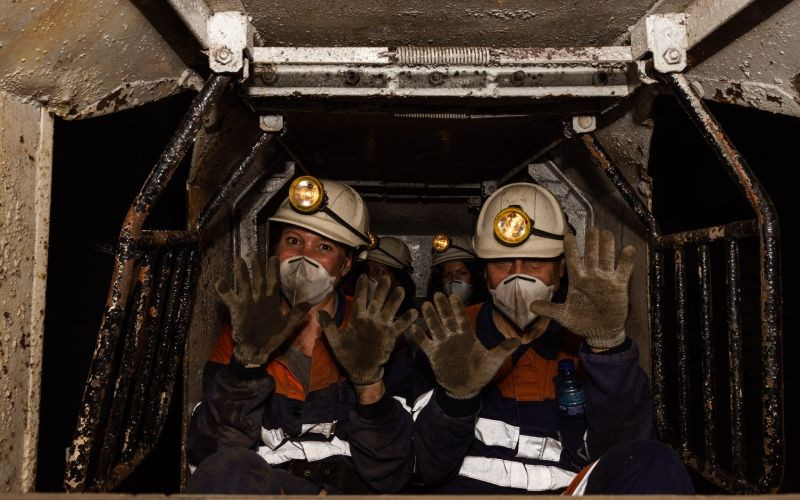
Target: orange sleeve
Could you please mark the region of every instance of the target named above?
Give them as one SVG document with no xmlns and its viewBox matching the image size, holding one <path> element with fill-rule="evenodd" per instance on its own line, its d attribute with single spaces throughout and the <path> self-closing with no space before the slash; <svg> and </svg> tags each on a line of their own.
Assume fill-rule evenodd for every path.
<svg viewBox="0 0 800 500">
<path fill-rule="evenodd" d="M 222 364 L 229 364 L 233 354 L 232 325 L 224 324 L 219 333 L 214 347 L 209 358 L 209 361 Z"/>
</svg>

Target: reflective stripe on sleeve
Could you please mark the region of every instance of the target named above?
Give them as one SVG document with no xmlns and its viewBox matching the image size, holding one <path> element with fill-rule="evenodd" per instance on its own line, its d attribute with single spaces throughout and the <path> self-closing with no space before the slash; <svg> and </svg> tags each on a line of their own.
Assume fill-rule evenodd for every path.
<svg viewBox="0 0 800 500">
<path fill-rule="evenodd" d="M 338 438 L 334 437 L 331 441 L 302 441 L 290 440 L 286 441 L 278 448 L 272 449 L 267 446 L 258 447 L 258 454 L 271 465 L 284 463 L 291 460 L 306 460 L 310 462 L 317 461 L 336 455 L 347 456 L 351 456 L 350 451 L 349 443 Z"/>
<path fill-rule="evenodd" d="M 475 431 L 476 439 L 489 446 L 499 446 L 517 451 L 517 457 L 559 462 L 561 457 L 562 447 L 561 442 L 554 438 L 524 435 L 520 434 L 520 428 L 502 421 L 480 417 L 476 422 Z"/>
<path fill-rule="evenodd" d="M 271 429 L 267 429 L 262 427 L 261 432 L 261 438 L 263 443 L 270 449 L 275 449 L 281 445 L 284 441 L 286 437 L 284 432 L 282 428 Z"/>
<path fill-rule="evenodd" d="M 532 465 L 519 462 L 494 458 L 471 456 L 465 457 L 458 475 L 475 479 L 499 486 L 522 489 L 528 491 L 546 491 L 564 488 L 569 485 L 576 474 L 556 466 Z"/>
<path fill-rule="evenodd" d="M 420 411 L 429 403 L 432 398 L 434 390 L 432 389 L 420 395 L 415 401 L 412 410 L 412 418 L 415 422 Z"/>
<path fill-rule="evenodd" d="M 519 443 L 516 457 L 527 458 L 557 462 L 561 460 L 562 444 L 558 440 L 551 438 L 521 435 L 519 439 Z"/>
<path fill-rule="evenodd" d="M 478 440 L 487 445 L 492 446 L 499 446 L 511 449 L 516 449 L 520 436 L 520 427 L 511 425 L 499 420 L 484 418 L 478 418 L 475 427 L 475 435 Z"/>
<path fill-rule="evenodd" d="M 312 423 L 302 424 L 301 429 L 301 435 L 308 433 L 319 434 L 324 436 L 328 438 L 333 435 L 336 427 L 337 421 L 332 422 Z"/>
</svg>

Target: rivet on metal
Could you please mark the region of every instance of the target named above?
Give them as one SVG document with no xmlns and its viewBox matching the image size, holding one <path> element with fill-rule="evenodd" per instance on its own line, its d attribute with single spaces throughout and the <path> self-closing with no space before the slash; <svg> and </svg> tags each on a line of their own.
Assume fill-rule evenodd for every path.
<svg viewBox="0 0 800 500">
<path fill-rule="evenodd" d="M 592 76 L 592 82 L 594 86 L 603 86 L 607 85 L 609 78 L 607 72 L 599 72 Z"/>
<path fill-rule="evenodd" d="M 440 85 L 445 82 L 444 81 L 445 77 L 442 73 L 438 71 L 434 71 L 428 75 L 428 80 L 430 84 L 436 86 Z"/>
<path fill-rule="evenodd" d="M 681 51 L 675 48 L 670 48 L 665 51 L 663 55 L 663 60 L 669 64 L 676 64 L 681 62 L 682 58 Z"/>
<path fill-rule="evenodd" d="M 346 85 L 354 86 L 358 84 L 360 80 L 360 74 L 353 70 L 349 70 L 345 72 L 344 78 Z"/>
<path fill-rule="evenodd" d="M 268 86 L 274 85 L 278 80 L 278 75 L 273 68 L 267 68 L 259 75 L 263 83 Z"/>
<path fill-rule="evenodd" d="M 282 130 L 284 125 L 283 115 L 264 115 L 260 117 L 259 125 L 262 131 L 269 132 L 277 132 Z"/>
<path fill-rule="evenodd" d="M 233 55 L 232 51 L 226 47 L 222 47 L 214 50 L 214 56 L 215 60 L 221 64 L 226 64 L 232 61 Z"/>
</svg>

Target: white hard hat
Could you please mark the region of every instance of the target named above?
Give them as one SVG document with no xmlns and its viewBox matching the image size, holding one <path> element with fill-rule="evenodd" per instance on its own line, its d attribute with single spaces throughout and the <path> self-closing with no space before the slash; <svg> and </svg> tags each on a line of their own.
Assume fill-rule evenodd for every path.
<svg viewBox="0 0 800 500">
<path fill-rule="evenodd" d="M 332 240 L 354 248 L 367 248 L 371 242 L 369 230 L 369 215 L 364 201 L 356 191 L 347 185 L 331 180 L 319 180 L 310 176 L 302 176 L 294 180 L 289 189 L 289 194 L 269 220 L 293 225 L 310 230 Z"/>
<path fill-rule="evenodd" d="M 455 235 L 449 236 L 441 233 L 434 236 L 432 242 L 433 257 L 432 258 L 432 267 L 448 261 L 457 260 L 473 260 L 476 258 L 471 239 L 464 235 Z"/>
<path fill-rule="evenodd" d="M 501 187 L 485 201 L 478 218 L 473 243 L 477 256 L 483 259 L 510 258 L 551 258 L 561 256 L 564 250 L 563 239 L 569 228 L 563 211 L 557 199 L 547 190 L 541 186 L 529 183 L 515 183 Z"/>
<path fill-rule="evenodd" d="M 389 236 L 379 237 L 377 246 L 367 253 L 366 260 L 370 260 L 382 263 L 390 267 L 397 269 L 406 269 L 410 274 L 413 270 L 411 255 L 410 251 L 405 242 L 397 238 Z"/>
</svg>

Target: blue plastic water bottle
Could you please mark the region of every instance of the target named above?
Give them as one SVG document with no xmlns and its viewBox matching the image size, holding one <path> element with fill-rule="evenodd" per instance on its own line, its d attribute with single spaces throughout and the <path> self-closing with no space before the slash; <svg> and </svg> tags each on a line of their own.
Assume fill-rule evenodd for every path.
<svg viewBox="0 0 800 500">
<path fill-rule="evenodd" d="M 558 383 L 556 387 L 556 396 L 560 413 L 566 416 L 583 416 L 585 413 L 585 403 L 586 397 L 583 385 L 577 376 L 573 360 L 569 359 L 565 359 L 558 362 Z"/>
</svg>

